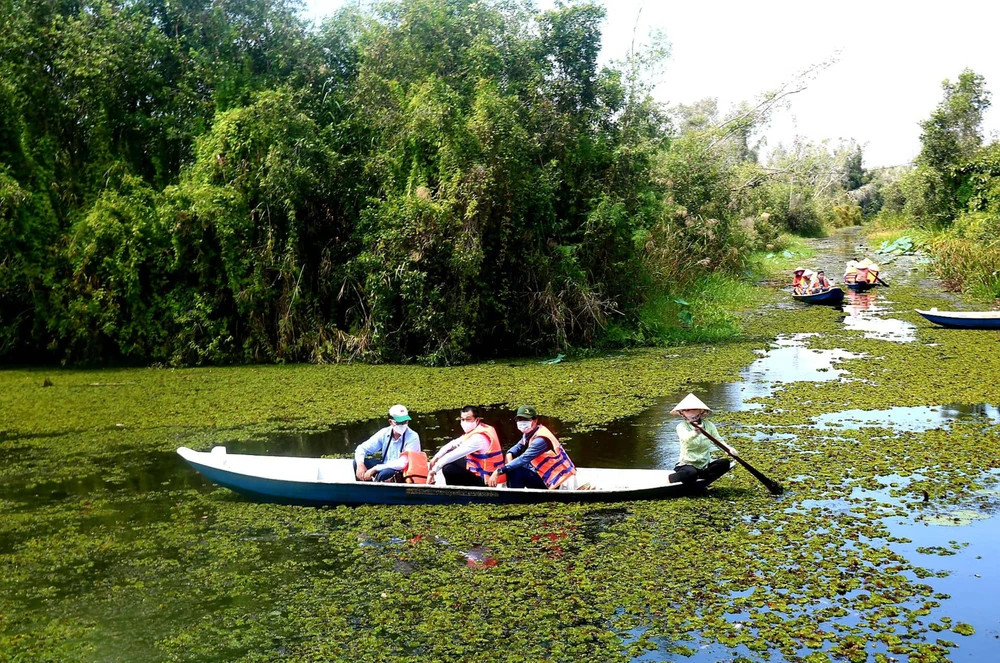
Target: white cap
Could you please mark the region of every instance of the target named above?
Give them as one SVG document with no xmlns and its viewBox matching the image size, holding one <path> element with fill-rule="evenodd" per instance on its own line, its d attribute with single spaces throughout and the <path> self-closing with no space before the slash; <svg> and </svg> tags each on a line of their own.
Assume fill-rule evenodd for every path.
<svg viewBox="0 0 1000 663">
<path fill-rule="evenodd" d="M 681 402 L 677 404 L 670 414 L 675 415 L 679 415 L 681 410 L 700 410 L 708 412 L 713 411 L 709 407 L 693 394 L 689 393 Z"/>
<path fill-rule="evenodd" d="M 389 417 L 398 423 L 399 423 L 411 420 L 406 407 L 400 404 L 398 404 L 391 407 L 388 412 Z"/>
</svg>

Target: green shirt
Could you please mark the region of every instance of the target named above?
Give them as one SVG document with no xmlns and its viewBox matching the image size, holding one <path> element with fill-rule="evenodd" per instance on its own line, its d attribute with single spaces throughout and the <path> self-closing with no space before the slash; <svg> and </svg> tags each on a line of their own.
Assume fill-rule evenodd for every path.
<svg viewBox="0 0 1000 663">
<path fill-rule="evenodd" d="M 679 423 L 676 430 L 680 441 L 680 455 L 677 465 L 691 465 L 699 469 L 703 469 L 712 461 L 711 452 L 717 448 L 715 444 L 699 432 L 687 421 Z M 703 420 L 701 426 L 707 433 L 721 442 L 725 442 L 711 421 Z"/>
</svg>

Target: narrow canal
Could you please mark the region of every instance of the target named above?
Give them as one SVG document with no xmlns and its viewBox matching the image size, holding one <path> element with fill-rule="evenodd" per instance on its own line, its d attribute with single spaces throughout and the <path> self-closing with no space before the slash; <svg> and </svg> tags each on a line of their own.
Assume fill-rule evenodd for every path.
<svg viewBox="0 0 1000 663">
<path fill-rule="evenodd" d="M 304 456 L 345 455 L 383 423 L 380 417 L 319 431 L 152 429 L 115 448 L 110 432 L 79 430 L 34 435 L 29 425 L 0 430 L 0 515 L 0 661 L 155 661 L 483 660 L 496 639 L 511 647 L 496 660 L 576 660 L 580 653 L 633 661 L 987 661 L 1000 659 L 1000 613 L 991 596 L 1000 585 L 998 399 L 969 402 L 964 393 L 991 395 L 1000 372 L 970 377 L 984 348 L 996 348 L 991 332 L 946 332 L 929 328 L 911 313 L 915 302 L 955 303 L 924 270 L 918 256 L 900 256 L 883 266 L 890 287 L 848 296 L 840 309 L 813 310 L 782 296 L 767 306 L 786 327 L 731 382 L 688 381 L 640 413 L 595 427 L 547 417 L 579 466 L 671 468 L 678 457 L 672 406 L 690 390 L 712 406 L 720 430 L 755 463 L 778 473 L 790 491 L 775 501 L 744 472 L 735 472 L 705 497 L 607 508 L 372 508 L 317 510 L 251 504 L 200 479 L 168 449 L 174 443 L 225 444 L 230 452 Z M 873 254 L 853 229 L 816 242 L 810 263 L 837 277 L 846 259 Z M 417 412 L 411 425 L 432 450 L 459 434 L 456 409 Z M 491 406 L 485 414 L 508 441 L 516 437 L 510 407 Z"/>
</svg>

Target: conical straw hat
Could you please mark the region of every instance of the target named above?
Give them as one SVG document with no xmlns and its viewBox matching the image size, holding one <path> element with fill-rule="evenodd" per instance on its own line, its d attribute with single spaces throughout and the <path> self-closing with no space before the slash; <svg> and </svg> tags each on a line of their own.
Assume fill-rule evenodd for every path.
<svg viewBox="0 0 1000 663">
<path fill-rule="evenodd" d="M 693 394 L 689 393 L 681 402 L 677 404 L 670 414 L 674 415 L 678 415 L 681 410 L 701 410 L 711 412 L 712 410 L 698 398 Z"/>
</svg>

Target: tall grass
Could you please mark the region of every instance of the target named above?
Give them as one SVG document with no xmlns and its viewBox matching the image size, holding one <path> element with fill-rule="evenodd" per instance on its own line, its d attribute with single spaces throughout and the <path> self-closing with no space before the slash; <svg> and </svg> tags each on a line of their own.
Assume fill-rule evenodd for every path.
<svg viewBox="0 0 1000 663">
<path fill-rule="evenodd" d="M 959 290 L 975 299 L 997 301 L 1000 297 L 1000 222 L 1000 218 L 988 213 L 968 213 L 958 217 L 950 228 L 931 237 L 928 244 L 935 258 L 935 270 L 948 289 Z"/>
<path fill-rule="evenodd" d="M 647 300 L 639 312 L 637 325 L 629 327 L 615 325 L 608 329 L 604 341 L 611 346 L 667 346 L 722 342 L 736 338 L 742 333 L 742 326 L 739 321 L 739 312 L 755 307 L 759 302 L 761 293 L 751 282 L 730 274 L 720 272 L 703 275 L 687 284 L 682 290 L 662 291 Z"/>
</svg>

